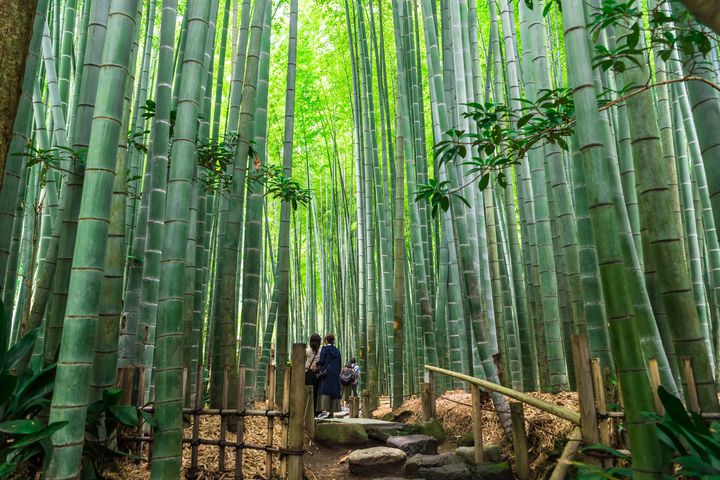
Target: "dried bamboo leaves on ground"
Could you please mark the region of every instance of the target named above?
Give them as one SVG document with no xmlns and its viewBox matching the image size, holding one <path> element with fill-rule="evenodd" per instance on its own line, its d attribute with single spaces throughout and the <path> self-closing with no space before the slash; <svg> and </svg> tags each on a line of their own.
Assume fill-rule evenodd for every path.
<svg viewBox="0 0 720 480">
<path fill-rule="evenodd" d="M 531 462 L 531 478 L 539 479 L 545 477 L 548 470 L 554 466 L 554 460 L 560 453 L 572 429 L 571 423 L 530 406 L 525 405 L 526 428 Z M 469 392 L 456 390 L 445 393 L 436 400 L 437 419 L 442 425 L 448 435 L 450 443 L 455 441 L 472 430 L 472 419 L 471 396 Z M 482 402 L 483 441 L 485 445 L 501 445 L 504 459 L 513 464 L 512 447 L 508 439 L 504 439 L 494 408 L 490 400 L 486 398 Z M 379 418 L 393 412 L 395 420 L 407 423 L 416 423 L 422 420 L 422 406 L 419 398 L 412 398 L 405 401 L 401 407 L 393 411 L 383 402 L 381 407 L 373 412 L 373 416 Z M 556 405 L 562 406 L 575 411 L 579 409 L 576 392 L 546 393 L 532 392 L 530 395 Z"/>
</svg>

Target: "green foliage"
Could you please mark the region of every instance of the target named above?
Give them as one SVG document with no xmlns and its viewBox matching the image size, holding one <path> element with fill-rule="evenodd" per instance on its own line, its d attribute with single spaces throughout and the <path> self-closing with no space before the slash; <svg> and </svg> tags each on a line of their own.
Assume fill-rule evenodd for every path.
<svg viewBox="0 0 720 480">
<path fill-rule="evenodd" d="M 156 426 L 154 418 L 148 412 L 140 411 L 133 405 L 120 405 L 122 390 L 116 387 L 104 390 L 101 399 L 89 405 L 85 430 L 87 440 L 84 447 L 83 478 L 88 479 L 103 478 L 102 474 L 108 466 L 108 460 L 123 457 L 132 456 L 119 448 L 119 435 L 124 427 L 138 427 L 141 417 L 151 426 Z"/>
<path fill-rule="evenodd" d="M 256 157 L 253 170 L 249 172 L 247 177 L 248 187 L 251 191 L 255 183 L 265 186 L 265 196 L 271 195 L 274 198 L 291 204 L 293 210 L 297 210 L 299 205 L 307 206 L 312 198 L 312 190 L 303 188 L 300 183 L 292 178 L 285 175 L 281 165 L 272 165 L 260 164 Z"/>
<path fill-rule="evenodd" d="M 664 478 L 694 478 L 705 480 L 720 478 L 720 424 L 714 421 L 709 427 L 699 414 L 691 411 L 687 411 L 681 401 L 662 387 L 658 387 L 658 395 L 665 410 L 665 414 L 661 416 L 653 413 L 646 414 L 656 421 L 656 425 L 661 443 L 673 454 L 667 457 L 668 460 L 664 470 L 673 474 L 666 474 Z M 577 478 L 585 480 L 607 479 L 616 480 L 632 478 L 632 472 L 629 466 L 616 467 L 606 470 L 583 464 L 577 464 L 579 469 Z M 599 451 L 621 460 L 630 465 L 632 458 L 604 445 L 591 445 L 582 451 Z"/>
<path fill-rule="evenodd" d="M 519 163 L 528 151 L 548 143 L 557 145 L 567 151 L 569 147 L 566 138 L 572 135 L 574 130 L 574 106 L 570 90 L 563 88 L 549 90 L 541 90 L 536 103 L 525 99 L 517 99 L 524 106 L 518 111 L 505 104 L 483 103 L 469 103 L 470 110 L 463 115 L 475 122 L 477 134 L 454 129 L 445 133 L 448 139 L 437 143 L 434 148 L 436 161 L 441 164 L 463 158 L 464 164 L 470 166 L 468 173 L 472 175 L 468 182 L 454 189 L 449 189 L 449 183 L 432 180 L 424 184 L 419 184 L 415 201 L 426 200 L 431 203 L 433 215 L 437 215 L 438 207 L 446 211 L 449 207 L 451 194 L 468 204 L 457 192 L 476 181 L 480 190 L 487 188 L 492 178 L 504 189 L 507 185 L 506 169 Z"/>
<path fill-rule="evenodd" d="M 448 211 L 450 204 L 450 197 L 451 195 L 455 196 L 465 203 L 469 208 L 470 206 L 466 200 L 461 196 L 454 192 L 449 191 L 448 186 L 451 183 L 447 181 L 439 182 L 438 180 L 430 178 L 426 184 L 418 184 L 418 192 L 416 192 L 416 201 L 424 200 L 429 201 L 432 208 L 432 216 L 436 218 L 439 208 L 444 211 Z"/>
<path fill-rule="evenodd" d="M 35 345 L 38 332 L 35 330 L 30 332 L 11 348 L 0 356 L 0 478 L 5 478 L 15 472 L 20 465 L 33 461 L 35 465 L 43 464 L 39 459 L 44 455 L 47 459 L 52 453 L 52 445 L 49 437 L 56 431 L 64 427 L 68 422 L 55 422 L 48 425 L 37 415 L 49 407 L 54 384 L 55 365 L 35 370 L 26 367 L 26 361 Z M 5 332 L 7 321 L 1 300 L 0 303 L 0 328 Z"/>
<path fill-rule="evenodd" d="M 205 176 L 200 179 L 207 191 L 220 191 L 229 192 L 232 187 L 232 175 L 226 172 L 231 171 L 237 145 L 238 138 L 236 133 L 230 133 L 221 141 L 210 140 L 206 143 L 198 145 L 198 164 L 205 169 Z"/>
<path fill-rule="evenodd" d="M 704 56 L 711 52 L 711 39 L 714 35 L 700 29 L 692 20 L 687 11 L 674 8 L 672 15 L 663 11 L 664 2 L 659 2 L 658 6 L 648 13 L 649 30 L 649 45 L 645 46 L 641 41 L 644 30 L 644 15 L 642 9 L 638 8 L 636 0 L 619 1 L 615 0 L 604 0 L 592 15 L 592 20 L 589 26 L 596 44 L 601 33 L 607 28 L 622 25 L 628 32 L 617 38 L 615 48 L 608 48 L 600 43 L 595 45 L 594 67 L 606 70 L 612 69 L 620 74 L 629 68 L 628 62 L 638 65 L 645 52 L 651 48 L 657 48 L 660 58 L 665 61 L 670 60 L 673 50 L 677 49 L 689 56 L 699 53 Z"/>
<path fill-rule="evenodd" d="M 26 152 L 18 153 L 13 155 L 27 157 L 26 167 L 31 168 L 36 165 L 40 165 L 40 183 L 41 187 L 45 187 L 47 175 L 50 170 L 54 170 L 67 173 L 78 173 L 84 167 L 85 163 L 86 149 L 81 149 L 75 150 L 68 147 L 58 146 L 48 149 L 42 149 L 28 144 Z M 66 162 L 70 163 L 66 168 L 63 164 Z M 69 167 L 72 171 L 67 170 Z"/>
</svg>

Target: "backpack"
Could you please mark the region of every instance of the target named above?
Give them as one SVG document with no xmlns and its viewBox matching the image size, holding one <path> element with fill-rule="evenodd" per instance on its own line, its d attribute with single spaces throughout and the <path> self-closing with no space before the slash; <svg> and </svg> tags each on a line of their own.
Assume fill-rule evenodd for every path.
<svg viewBox="0 0 720 480">
<path fill-rule="evenodd" d="M 351 385 L 355 378 L 355 374 L 354 370 L 350 368 L 345 367 L 341 370 L 340 375 L 340 383 L 343 385 Z"/>
</svg>

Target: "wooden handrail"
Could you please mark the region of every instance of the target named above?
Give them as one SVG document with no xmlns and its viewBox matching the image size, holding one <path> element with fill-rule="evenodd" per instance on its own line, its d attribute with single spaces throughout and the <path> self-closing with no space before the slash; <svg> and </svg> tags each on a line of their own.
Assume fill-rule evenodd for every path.
<svg viewBox="0 0 720 480">
<path fill-rule="evenodd" d="M 521 392 L 484 380 L 430 365 L 424 365 L 427 370 L 435 372 L 456 378 L 489 390 L 497 392 L 548 413 L 580 426 L 580 414 L 564 407 L 556 405 L 550 403 Z"/>
</svg>

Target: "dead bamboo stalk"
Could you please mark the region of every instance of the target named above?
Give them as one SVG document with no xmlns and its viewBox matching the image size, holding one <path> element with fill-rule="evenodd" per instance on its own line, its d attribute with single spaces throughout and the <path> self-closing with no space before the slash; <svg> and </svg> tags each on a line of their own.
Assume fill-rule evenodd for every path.
<svg viewBox="0 0 720 480">
<path fill-rule="evenodd" d="M 579 449 L 582 442 L 582 434 L 580 426 L 574 428 L 557 464 L 551 475 L 550 480 L 563 480 L 566 476 L 572 464 L 571 458 L 576 454 Z"/>
<path fill-rule="evenodd" d="M 595 402 L 596 396 L 596 392 L 594 392 L 589 351 L 589 346 L 587 336 L 580 334 L 576 334 L 572 336 L 572 351 L 574 362 L 574 366 L 581 420 L 580 423 L 583 441 L 588 445 L 593 445 L 599 443 L 598 416 Z M 602 465 L 600 459 L 593 456 L 586 456 L 584 460 L 587 463 L 593 465 Z M 598 395 L 602 395 L 601 391 Z"/>
<path fill-rule="evenodd" d="M 270 364 L 268 374 L 268 390 L 267 409 L 275 409 L 275 366 Z M 274 433 L 274 421 L 273 417 L 267 417 L 267 430 L 266 441 L 267 445 L 272 445 Z M 268 479 L 272 477 L 273 463 L 272 453 L 268 451 L 266 457 L 266 470 Z"/>
</svg>

